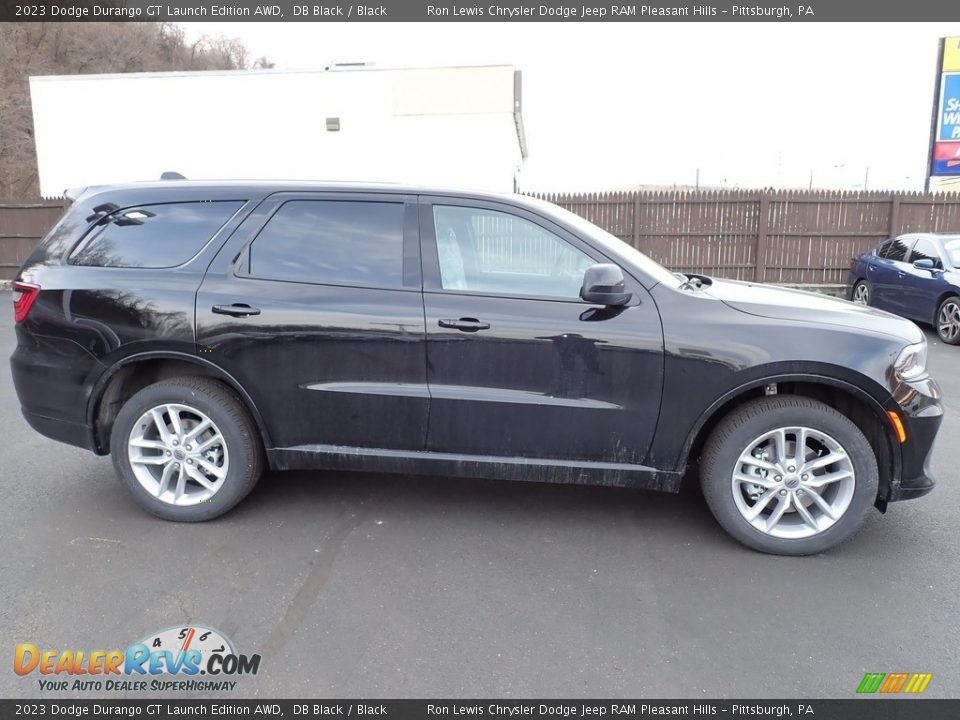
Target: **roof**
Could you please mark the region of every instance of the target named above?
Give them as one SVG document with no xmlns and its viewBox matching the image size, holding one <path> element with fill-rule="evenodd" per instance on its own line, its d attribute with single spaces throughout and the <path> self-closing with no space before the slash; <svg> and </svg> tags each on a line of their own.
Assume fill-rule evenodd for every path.
<svg viewBox="0 0 960 720">
<path fill-rule="evenodd" d="M 937 240 L 960 239 L 960 232 L 914 232 L 910 233 L 905 233 L 899 236 L 900 237 L 927 238 L 925 239 Z"/>
<path fill-rule="evenodd" d="M 281 192 L 347 192 L 408 195 L 441 195 L 495 201 L 507 201 L 535 206 L 543 202 L 524 195 L 458 188 L 383 182 L 353 182 L 284 180 L 183 180 L 175 179 L 72 188 L 67 191 L 67 196 L 73 200 L 87 193 L 99 193 L 136 190 L 150 191 L 231 189 L 259 194 L 271 194 Z"/>
</svg>

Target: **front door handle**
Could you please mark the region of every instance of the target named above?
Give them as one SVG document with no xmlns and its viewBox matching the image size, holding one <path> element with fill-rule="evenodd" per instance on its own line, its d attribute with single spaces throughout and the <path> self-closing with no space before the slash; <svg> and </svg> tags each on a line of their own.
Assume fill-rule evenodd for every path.
<svg viewBox="0 0 960 720">
<path fill-rule="evenodd" d="M 240 318 L 251 316 L 259 315 L 261 311 L 259 308 L 252 307 L 244 303 L 235 303 L 230 305 L 216 305 L 212 307 L 212 312 L 216 314 L 227 315 Z"/>
<path fill-rule="evenodd" d="M 490 324 L 485 322 L 480 321 L 475 318 L 462 318 L 458 319 L 440 319 L 438 323 L 440 327 L 456 329 L 465 332 L 476 332 L 480 330 L 485 330 L 490 328 Z"/>
</svg>

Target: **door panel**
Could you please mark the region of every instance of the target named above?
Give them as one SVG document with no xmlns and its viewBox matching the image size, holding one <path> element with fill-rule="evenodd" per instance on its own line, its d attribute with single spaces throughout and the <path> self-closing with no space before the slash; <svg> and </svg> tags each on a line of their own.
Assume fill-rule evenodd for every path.
<svg viewBox="0 0 960 720">
<path fill-rule="evenodd" d="M 905 270 L 908 266 L 906 260 L 909 256 L 914 240 L 912 236 L 899 236 L 881 250 L 880 256 L 872 257 L 869 262 L 868 273 L 874 292 L 872 304 L 878 308 L 899 314 L 903 314 L 905 310 L 902 288 L 902 282 Z"/>
<path fill-rule="evenodd" d="M 643 464 L 658 418 L 662 377 L 662 335 L 657 311 L 649 297 L 633 307 L 608 309 L 572 302 L 425 293 L 428 346 L 428 377 L 432 398 L 428 449 L 440 452 L 569 459 Z M 441 319 L 473 317 L 490 329 L 467 331 L 441 327 Z"/>
<path fill-rule="evenodd" d="M 425 363 L 426 345 L 420 287 L 415 201 L 397 196 L 351 196 L 349 202 L 381 201 L 401 204 L 403 252 L 389 256 L 403 265 L 386 278 L 400 287 L 360 287 L 308 282 L 311 276 L 336 276 L 335 252 L 322 244 L 336 241 L 327 237 L 316 241 L 322 246 L 310 246 L 310 224 L 286 219 L 282 253 L 273 252 L 269 263 L 259 237 L 265 218 L 281 217 L 277 210 L 285 203 L 344 199 L 342 195 L 293 194 L 273 197 L 221 250 L 206 276 L 197 296 L 197 352 L 221 367 L 243 385 L 263 415 L 274 448 L 321 444 L 422 451 L 425 444 L 428 403 Z M 249 264 L 251 249 L 255 259 L 259 252 L 270 274 L 297 273 L 300 281 L 253 277 L 258 266 Z M 362 257 L 354 257 L 346 271 L 371 277 Z M 303 263 L 296 265 L 296 232 L 304 232 Z M 350 223 L 346 241 L 363 246 Z"/>
<path fill-rule="evenodd" d="M 659 412 L 663 367 L 661 322 L 653 301 L 640 284 L 629 279 L 634 298 L 628 307 L 602 308 L 571 298 L 521 297 L 517 291 L 529 286 L 536 293 L 576 294 L 580 281 L 571 284 L 572 277 L 593 262 L 609 262 L 576 237 L 543 218 L 495 203 L 433 198 L 421 200 L 421 227 L 425 285 L 424 300 L 427 336 L 428 380 L 432 397 L 428 438 L 428 450 L 463 454 L 643 464 L 654 432 Z M 457 246 L 437 249 L 433 202 L 439 207 L 466 206 L 479 210 L 472 225 L 443 225 L 439 231 Z M 546 259 L 543 273 L 538 272 L 537 251 Z M 446 255 L 445 272 L 441 272 L 440 255 Z"/>
</svg>

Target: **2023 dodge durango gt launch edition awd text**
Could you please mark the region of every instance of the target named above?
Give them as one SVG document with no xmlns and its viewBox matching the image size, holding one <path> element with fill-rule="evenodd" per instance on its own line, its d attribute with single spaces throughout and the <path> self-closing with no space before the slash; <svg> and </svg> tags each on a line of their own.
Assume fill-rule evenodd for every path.
<svg viewBox="0 0 960 720">
<path fill-rule="evenodd" d="M 913 323 L 871 308 L 802 292 L 670 272 L 628 245 L 568 211 L 528 198 L 391 186 L 177 181 L 84 190 L 25 263 L 14 284 L 17 347 L 10 363 L 25 418 L 39 433 L 113 458 L 116 472 L 137 503 L 156 516 L 177 521 L 202 521 L 223 514 L 245 496 L 268 467 L 366 470 L 618 486 L 676 491 L 688 469 L 697 468 L 707 502 L 722 527 L 744 544 L 769 553 L 808 554 L 828 549 L 855 534 L 872 506 L 925 495 L 934 485 L 926 464 L 942 415 L 938 385 L 927 375 L 925 338 Z"/>
</svg>

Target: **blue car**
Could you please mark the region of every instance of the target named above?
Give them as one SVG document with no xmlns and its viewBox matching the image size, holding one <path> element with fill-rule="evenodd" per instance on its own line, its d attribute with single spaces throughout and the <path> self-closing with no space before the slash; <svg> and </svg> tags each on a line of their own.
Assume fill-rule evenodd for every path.
<svg viewBox="0 0 960 720">
<path fill-rule="evenodd" d="M 960 234 L 915 233 L 902 235 L 885 241 L 852 260 L 849 281 L 849 299 L 856 303 L 876 307 L 921 323 L 933 325 L 942 341 L 952 345 L 960 344 Z"/>
</svg>

